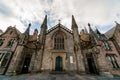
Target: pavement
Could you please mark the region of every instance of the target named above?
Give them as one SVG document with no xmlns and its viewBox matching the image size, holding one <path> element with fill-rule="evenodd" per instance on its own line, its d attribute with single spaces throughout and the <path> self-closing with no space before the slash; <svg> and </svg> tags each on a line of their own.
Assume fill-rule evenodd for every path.
<svg viewBox="0 0 120 80">
<path fill-rule="evenodd" d="M 52 75 L 54 74 L 44 73 L 38 73 L 34 74 L 24 74 L 13 76 L 0 75 L 0 80 L 120 80 L 120 77 L 110 78 L 96 75 L 79 75 L 77 74 L 73 76 L 71 76 L 67 74 L 56 74 Z"/>
</svg>

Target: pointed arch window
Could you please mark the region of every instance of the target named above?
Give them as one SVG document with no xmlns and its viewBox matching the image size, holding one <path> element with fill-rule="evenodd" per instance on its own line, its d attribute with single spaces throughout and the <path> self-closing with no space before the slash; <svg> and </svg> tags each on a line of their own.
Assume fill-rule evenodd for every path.
<svg viewBox="0 0 120 80">
<path fill-rule="evenodd" d="M 54 49 L 63 50 L 64 48 L 64 36 L 61 34 L 57 34 L 56 36 L 55 34 L 54 41 Z"/>
</svg>

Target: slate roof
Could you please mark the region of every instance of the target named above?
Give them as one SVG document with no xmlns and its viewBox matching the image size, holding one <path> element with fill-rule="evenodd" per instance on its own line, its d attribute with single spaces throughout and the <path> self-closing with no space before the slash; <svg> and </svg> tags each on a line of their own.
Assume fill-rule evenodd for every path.
<svg viewBox="0 0 120 80">
<path fill-rule="evenodd" d="M 105 33 L 105 36 L 108 38 L 112 38 L 115 30 L 117 28 L 115 27 L 112 28 L 108 31 Z"/>
</svg>

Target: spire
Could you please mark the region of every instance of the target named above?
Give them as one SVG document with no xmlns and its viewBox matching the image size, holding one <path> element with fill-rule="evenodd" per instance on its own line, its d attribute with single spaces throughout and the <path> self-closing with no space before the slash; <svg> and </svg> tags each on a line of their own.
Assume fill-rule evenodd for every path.
<svg viewBox="0 0 120 80">
<path fill-rule="evenodd" d="M 89 33 L 93 32 L 92 28 L 91 27 L 90 23 L 88 23 L 89 29 Z"/>
<path fill-rule="evenodd" d="M 88 33 L 88 32 L 86 28 L 87 27 L 84 27 L 84 31 L 87 35 Z"/>
<path fill-rule="evenodd" d="M 47 15 L 46 15 L 43 22 L 41 27 L 46 27 L 47 29 Z"/>
<path fill-rule="evenodd" d="M 96 26 L 96 34 L 101 34 L 99 30 L 98 30 Z"/>
<path fill-rule="evenodd" d="M 78 30 L 78 27 L 75 20 L 73 14 L 72 17 L 72 26 L 71 27 L 73 31 L 73 33 L 75 44 L 79 44 L 80 42 L 80 38 Z"/>
<path fill-rule="evenodd" d="M 89 32 L 91 29 L 92 31 L 90 23 L 88 23 L 89 28 Z"/>
<path fill-rule="evenodd" d="M 24 33 L 25 37 L 25 39 L 28 39 L 29 38 L 29 34 L 31 23 L 28 25 L 28 27 Z"/>
<path fill-rule="evenodd" d="M 31 23 L 29 23 L 28 27 L 24 33 L 25 34 L 29 34 Z"/>
<path fill-rule="evenodd" d="M 43 22 L 41 26 L 40 35 L 39 40 L 42 45 L 45 41 L 44 42 L 45 38 L 45 34 L 47 30 L 47 15 L 46 15 Z"/>
<path fill-rule="evenodd" d="M 72 17 L 72 30 L 74 28 L 78 28 L 78 27 L 75 20 L 73 14 Z"/>
</svg>

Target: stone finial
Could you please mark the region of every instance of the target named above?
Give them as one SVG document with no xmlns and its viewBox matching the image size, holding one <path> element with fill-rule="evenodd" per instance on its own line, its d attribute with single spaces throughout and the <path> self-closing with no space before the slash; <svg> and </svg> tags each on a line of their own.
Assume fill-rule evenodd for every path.
<svg viewBox="0 0 120 80">
<path fill-rule="evenodd" d="M 36 29 L 34 29 L 34 35 L 37 34 L 38 34 L 38 30 Z"/>
<path fill-rule="evenodd" d="M 88 26 L 91 27 L 90 23 L 88 23 Z"/>
<path fill-rule="evenodd" d="M 38 32 L 37 27 L 34 31 Z"/>
<path fill-rule="evenodd" d="M 113 21 L 117 24 L 120 24 L 116 21 Z"/>
<path fill-rule="evenodd" d="M 28 26 L 29 26 L 30 28 L 31 24 L 30 22 Z"/>
<path fill-rule="evenodd" d="M 61 20 L 59 18 L 58 22 L 59 30 L 60 28 L 60 24 Z"/>
<path fill-rule="evenodd" d="M 88 23 L 89 29 L 89 33 L 93 32 L 92 28 L 91 27 L 90 23 Z"/>
</svg>

